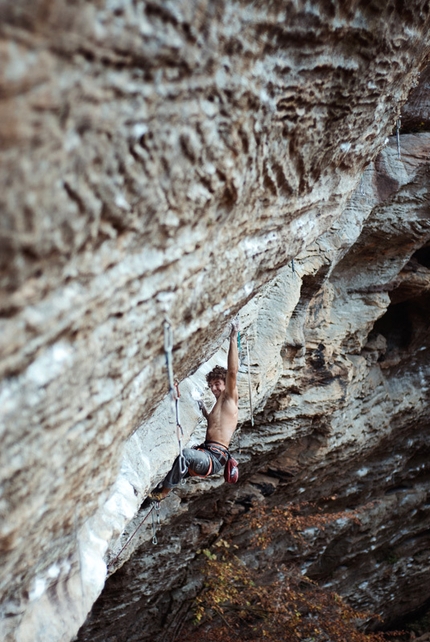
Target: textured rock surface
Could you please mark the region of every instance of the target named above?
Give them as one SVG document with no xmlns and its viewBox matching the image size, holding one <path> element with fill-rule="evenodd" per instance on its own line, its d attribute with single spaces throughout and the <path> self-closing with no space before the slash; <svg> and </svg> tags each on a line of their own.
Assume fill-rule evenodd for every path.
<svg viewBox="0 0 430 642">
<path fill-rule="evenodd" d="M 382 441 L 426 419 L 419 376 L 426 382 L 424 341 L 407 341 L 409 328 L 425 324 L 427 278 L 425 258 L 408 259 L 428 241 L 426 135 L 403 137 L 400 163 L 394 141 L 366 172 L 352 202 L 346 205 L 363 169 L 382 147 L 428 51 L 429 6 L 417 0 L 403 9 L 392 3 L 252 3 L 105 3 L 19 2 L 1 5 L 0 195 L 2 212 L 0 269 L 1 415 L 1 606 L 6 639 L 67 640 L 75 634 L 105 582 L 105 552 L 113 560 L 125 525 L 130 533 L 141 498 L 169 467 L 176 450 L 166 393 L 161 319 L 167 312 L 175 328 L 175 370 L 180 380 L 194 373 L 185 384 L 183 419 L 187 441 L 204 431 L 187 393 L 201 386 L 209 358 L 221 347 L 227 318 L 240 309 L 249 340 L 258 431 L 249 431 L 245 374 L 241 383 L 244 471 L 264 466 L 264 456 L 296 439 L 300 456 L 312 460 L 315 471 L 324 466 L 330 488 L 330 470 L 353 457 L 375 457 Z M 132 599 L 155 590 L 154 577 L 163 584 L 179 582 L 196 545 L 217 533 L 217 521 L 190 519 L 198 511 L 184 500 L 167 547 L 126 567 Z M 384 351 L 383 339 L 368 343 L 368 333 L 390 304 L 389 293 L 400 298 L 389 314 L 407 313 L 409 326 L 387 334 L 384 361 L 374 362 Z M 168 554 L 184 546 L 178 532 L 188 524 L 191 530 L 179 564 Z M 219 480 L 195 487 L 222 498 Z M 353 582 L 339 579 L 354 600 L 363 601 Z M 404 444 L 411 456 L 425 434 L 420 428 L 415 445 Z M 125 596 L 121 614 L 131 607 Z M 319 432 L 330 434 L 321 446 Z M 295 256 L 296 273 L 287 264 Z"/>
<path fill-rule="evenodd" d="M 344 595 L 358 608 L 380 613 L 388 623 L 417 608 L 429 597 L 429 494 L 428 441 L 429 351 L 430 219 L 427 212 L 428 168 L 419 150 L 430 147 L 430 134 L 402 137 L 403 160 L 399 162 L 394 138 L 367 173 L 338 224 L 295 260 L 296 273 L 288 266 L 241 312 L 250 342 L 256 426 L 244 421 L 239 440 L 242 475 L 240 488 L 230 489 L 216 481 L 189 483 L 163 505 L 160 547 L 150 546 L 151 529 L 144 525 L 117 560 L 116 555 L 145 514 L 143 510 L 108 556 L 114 569 L 132 554 L 132 558 L 110 579 L 78 639 L 101 641 L 114 634 L 118 640 L 150 640 L 164 625 L 172 635 L 200 581 L 195 552 L 220 536 L 232 538 L 245 562 L 264 571 L 268 561 L 276 559 L 279 564 L 300 562 L 307 574 Z M 351 516 L 338 519 L 323 530 L 314 528 L 304 533 L 308 545 L 301 551 L 296 542 L 280 531 L 264 555 L 255 553 L 245 513 L 253 501 L 279 506 L 298 499 L 315 502 L 318 509 L 351 511 Z M 240 379 L 242 420 L 247 414 L 246 367 Z M 198 373 L 185 384 L 191 389 L 202 384 Z M 349 242 L 356 239 L 347 253 L 344 244 L 347 229 Z M 387 199 L 386 184 L 396 185 Z M 166 592 L 166 577 L 171 584 Z"/>
<path fill-rule="evenodd" d="M 412 90 L 408 98 L 408 102 L 403 106 L 401 117 L 401 128 L 405 131 L 428 131 L 429 127 L 430 117 L 429 105 L 430 99 L 430 66 L 426 66 L 422 71 L 420 75 L 420 81 L 418 86 Z"/>
</svg>

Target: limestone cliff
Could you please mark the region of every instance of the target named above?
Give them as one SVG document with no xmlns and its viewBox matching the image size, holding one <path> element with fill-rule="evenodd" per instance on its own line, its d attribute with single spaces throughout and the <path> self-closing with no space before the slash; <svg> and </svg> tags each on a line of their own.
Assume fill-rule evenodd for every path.
<svg viewBox="0 0 430 642">
<path fill-rule="evenodd" d="M 4 640 L 71 640 L 104 587 L 108 567 L 112 574 L 79 639 L 145 640 L 173 616 L 195 582 L 192 564 L 197 547 L 215 538 L 250 501 L 286 502 L 298 496 L 317 501 L 336 493 L 338 506 L 362 508 L 361 526 L 347 522 L 310 535 L 309 552 L 302 562 L 309 575 L 331 584 L 355 604 L 376 610 L 389 619 L 418 607 L 428 596 L 428 368 L 429 256 L 428 175 L 429 139 L 423 95 L 414 107 L 421 131 L 400 136 L 388 139 L 428 52 L 428 3 L 306 2 L 241 3 L 229 2 L 48 2 L 19 0 L 10 6 L 1 2 L 0 138 L 1 142 L 1 414 L 1 610 Z M 240 422 L 241 484 L 229 489 L 219 479 L 189 484 L 165 502 L 159 548 L 150 548 L 151 530 L 143 527 L 120 557 L 116 554 L 142 518 L 137 509 L 150 488 L 166 473 L 177 451 L 163 355 L 163 320 L 167 314 L 174 329 L 174 367 L 182 389 L 181 409 L 186 441 L 197 442 L 204 430 L 191 392 L 203 389 L 203 376 L 212 363 L 225 359 L 224 333 L 231 315 L 240 312 L 249 353 L 256 426 L 250 426 L 245 358 L 242 365 Z M 272 551 L 287 561 L 294 553 L 279 535 Z M 246 560 L 246 532 L 238 539 Z"/>
</svg>

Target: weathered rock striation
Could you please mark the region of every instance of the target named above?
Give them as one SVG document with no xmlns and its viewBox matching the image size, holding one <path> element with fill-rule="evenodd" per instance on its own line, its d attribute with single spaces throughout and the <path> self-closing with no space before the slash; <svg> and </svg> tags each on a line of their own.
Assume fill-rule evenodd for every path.
<svg viewBox="0 0 430 642">
<path fill-rule="evenodd" d="M 336 492 L 339 507 L 362 508 L 362 526 L 346 523 L 310 536 L 309 553 L 302 561 L 309 574 L 334 586 L 355 604 L 380 611 L 387 618 L 417 608 L 427 596 L 428 471 L 425 454 L 427 443 L 429 262 L 428 167 L 429 133 L 402 134 L 400 159 L 394 137 L 379 155 L 428 52 L 428 3 L 342 3 L 76 2 L 19 2 L 1 5 L 0 51 L 3 61 L 0 78 L 1 200 L 2 213 L 0 269 L 1 351 L 1 613 L 5 640 L 69 640 L 75 635 L 106 581 L 106 559 L 113 574 L 79 639 L 143 640 L 153 636 L 197 584 L 192 569 L 196 547 L 215 538 L 250 501 L 287 502 L 298 496 L 319 501 Z M 241 454 L 244 482 L 236 489 L 225 488 L 218 479 L 190 484 L 166 502 L 160 548 L 150 549 L 151 530 L 144 527 L 120 557 L 117 552 L 142 518 L 137 509 L 146 493 L 167 471 L 176 452 L 163 355 L 163 319 L 167 314 L 175 330 L 174 366 L 182 385 L 185 439 L 197 442 L 204 429 L 190 393 L 203 388 L 203 373 L 223 354 L 223 334 L 230 316 L 239 310 L 249 345 L 256 426 L 250 427 L 245 368 L 241 381 Z M 272 549 L 287 561 L 295 552 L 280 538 Z M 246 560 L 245 533 L 239 542 Z"/>
<path fill-rule="evenodd" d="M 428 211 L 428 160 L 412 151 L 430 143 L 430 134 L 402 136 L 401 161 L 394 138 L 369 170 L 337 225 L 295 260 L 295 273 L 287 265 L 241 312 L 250 345 L 256 426 L 250 426 L 247 402 L 246 362 L 240 378 L 242 427 L 234 446 L 240 447 L 241 485 L 234 490 L 218 481 L 189 483 L 163 505 L 159 547 L 151 546 L 151 527 L 143 527 L 122 552 L 121 548 L 146 514 L 141 511 L 108 555 L 111 572 L 129 560 L 108 582 L 78 640 L 101 641 L 114 634 L 119 640 L 145 640 L 164 629 L 174 631 L 201 580 L 195 552 L 220 537 L 232 539 L 245 563 L 265 572 L 268 562 L 300 564 L 309 576 L 347 597 L 358 609 L 379 613 L 388 625 L 427 601 L 430 566 L 428 543 L 430 522 L 428 453 L 430 226 Z M 245 513 L 253 502 L 281 506 L 296 500 L 314 501 L 319 510 L 351 512 L 323 529 L 313 528 L 303 534 L 308 543 L 305 552 L 281 530 L 263 555 L 255 552 Z M 129 475 L 137 444 L 149 439 L 136 433 L 125 457 L 123 476 L 138 486 L 138 479 Z M 199 371 L 183 384 L 186 391 L 202 387 L 202 375 Z M 357 240 L 346 253 L 343 245 L 347 229 Z M 398 183 L 387 199 L 384 185 Z M 197 426 L 195 442 L 201 437 Z"/>
</svg>

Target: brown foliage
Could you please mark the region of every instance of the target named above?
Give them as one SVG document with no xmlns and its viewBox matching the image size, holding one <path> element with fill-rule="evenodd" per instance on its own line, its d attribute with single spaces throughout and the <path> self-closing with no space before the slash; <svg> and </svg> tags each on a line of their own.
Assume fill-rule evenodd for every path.
<svg viewBox="0 0 430 642">
<path fill-rule="evenodd" d="M 382 633 L 365 633 L 356 628 L 359 623 L 378 616 L 367 613 L 358 613 L 335 593 L 321 588 L 295 568 L 273 567 L 269 579 L 264 579 L 259 571 L 247 566 L 233 553 L 231 544 L 221 538 L 212 549 L 203 551 L 202 573 L 205 579 L 204 588 L 194 601 L 194 623 L 188 622 L 180 634 L 181 642 L 193 642 L 198 639 L 207 642 L 259 641 L 276 642 L 382 642 L 387 639 Z M 306 515 L 308 505 L 296 506 L 282 509 L 274 508 L 268 516 L 262 508 L 253 512 L 250 529 L 259 529 L 254 541 L 259 549 L 266 547 L 275 532 L 279 529 L 300 540 L 302 529 L 311 527 L 324 528 L 326 524 L 341 516 L 356 520 L 357 516 L 350 513 L 346 515 L 337 513 L 328 518 L 320 515 Z"/>
<path fill-rule="evenodd" d="M 338 520 L 342 520 L 346 523 L 360 524 L 359 511 L 340 511 L 326 512 L 313 502 L 301 502 L 282 507 L 273 507 L 269 513 L 264 506 L 258 507 L 253 511 L 251 522 L 251 529 L 259 532 L 254 541 L 260 548 L 265 549 L 272 540 L 279 532 L 286 533 L 300 544 L 306 544 L 301 532 L 311 528 L 323 531 L 329 526 Z M 324 500 L 328 503 L 335 501 L 336 497 L 331 497 Z M 367 510 L 370 505 L 366 505 Z"/>
<path fill-rule="evenodd" d="M 225 548 L 221 553 L 213 554 L 206 550 L 208 558 L 204 568 L 205 588 L 195 601 L 195 623 L 180 635 L 182 642 L 191 642 L 197 639 L 203 639 L 207 642 L 225 642 L 266 640 L 270 642 L 291 642 L 295 641 L 320 642 L 381 642 L 385 638 L 379 633 L 365 634 L 356 629 L 356 623 L 370 615 L 356 612 L 335 593 L 322 590 L 308 578 L 301 576 L 297 570 L 278 569 L 277 579 L 269 584 L 260 583 L 256 572 L 244 565 L 230 550 Z"/>
</svg>

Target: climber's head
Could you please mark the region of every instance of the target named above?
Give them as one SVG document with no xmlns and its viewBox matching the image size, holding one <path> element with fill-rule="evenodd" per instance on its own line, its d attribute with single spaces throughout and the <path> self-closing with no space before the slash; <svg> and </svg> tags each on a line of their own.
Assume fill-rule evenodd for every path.
<svg viewBox="0 0 430 642">
<path fill-rule="evenodd" d="M 225 384 L 227 371 L 224 367 L 216 365 L 207 375 L 206 378 L 209 387 L 212 392 L 217 399 L 225 389 Z"/>
</svg>

